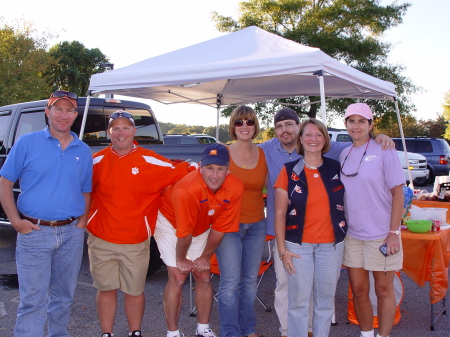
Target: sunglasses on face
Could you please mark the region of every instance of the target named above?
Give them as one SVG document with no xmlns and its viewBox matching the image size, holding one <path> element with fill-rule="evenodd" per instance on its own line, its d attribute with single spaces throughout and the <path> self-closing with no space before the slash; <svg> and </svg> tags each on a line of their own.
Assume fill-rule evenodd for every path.
<svg viewBox="0 0 450 337">
<path fill-rule="evenodd" d="M 58 90 L 60 91 L 55 91 L 51 96 L 51 98 L 56 98 L 67 97 L 74 100 L 77 100 L 78 97 L 75 93 L 62 90 Z"/>
<path fill-rule="evenodd" d="M 244 125 L 244 121 L 245 122 L 247 126 L 254 126 L 256 124 L 255 120 L 237 120 L 234 122 L 234 126 L 238 127 L 242 127 Z"/>
</svg>

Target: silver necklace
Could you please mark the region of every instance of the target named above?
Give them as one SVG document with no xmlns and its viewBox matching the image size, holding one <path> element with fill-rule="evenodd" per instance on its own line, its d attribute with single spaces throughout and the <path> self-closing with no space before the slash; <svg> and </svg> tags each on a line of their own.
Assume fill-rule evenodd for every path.
<svg viewBox="0 0 450 337">
<path fill-rule="evenodd" d="M 305 160 L 306 159 L 303 159 L 304 163 L 309 169 L 316 170 L 322 165 L 322 163 L 317 166 L 313 166 L 308 164 Z"/>
</svg>

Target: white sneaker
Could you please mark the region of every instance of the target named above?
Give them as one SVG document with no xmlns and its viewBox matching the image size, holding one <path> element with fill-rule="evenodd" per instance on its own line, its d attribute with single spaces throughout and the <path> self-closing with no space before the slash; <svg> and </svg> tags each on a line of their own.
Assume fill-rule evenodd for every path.
<svg viewBox="0 0 450 337">
<path fill-rule="evenodd" d="M 206 328 L 203 333 L 200 333 L 196 331 L 196 337 L 217 337 L 215 333 L 209 328 Z"/>
</svg>

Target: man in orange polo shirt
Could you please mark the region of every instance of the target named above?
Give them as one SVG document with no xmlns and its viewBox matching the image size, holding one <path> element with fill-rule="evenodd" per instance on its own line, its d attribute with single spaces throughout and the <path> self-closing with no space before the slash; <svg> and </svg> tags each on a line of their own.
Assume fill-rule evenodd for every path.
<svg viewBox="0 0 450 337">
<path fill-rule="evenodd" d="M 185 177 L 164 191 L 161 200 L 155 233 L 155 237 L 163 260 L 167 267 L 169 279 L 164 294 L 164 306 L 168 330 L 167 337 L 179 337 L 178 322 L 182 298 L 182 288 L 189 273 L 192 272 L 196 283 L 195 302 L 198 311 L 196 337 L 215 337 L 214 332 L 210 329 L 209 324 L 213 295 L 210 279 L 210 258 L 220 243 L 225 233 L 239 231 L 239 219 L 243 188 L 242 182 L 228 171 L 229 161 L 228 151 L 223 144 L 211 144 L 203 150 L 200 169 L 190 173 Z"/>
<path fill-rule="evenodd" d="M 150 150 L 138 146 L 134 139 L 136 128 L 133 116 L 125 111 L 115 111 L 109 118 L 108 132 L 112 145 L 94 154 L 94 160 L 92 190 L 92 200 L 87 230 L 90 234 L 88 240 L 90 267 L 94 282 L 94 286 L 98 289 L 96 301 L 99 321 L 103 337 L 111 337 L 117 306 L 117 288 L 125 294 L 125 311 L 131 336 L 141 336 L 141 325 L 145 304 L 144 289 L 150 254 L 149 240 L 155 229 L 160 193 L 165 188 L 188 174 L 188 163 L 176 164 Z"/>
</svg>

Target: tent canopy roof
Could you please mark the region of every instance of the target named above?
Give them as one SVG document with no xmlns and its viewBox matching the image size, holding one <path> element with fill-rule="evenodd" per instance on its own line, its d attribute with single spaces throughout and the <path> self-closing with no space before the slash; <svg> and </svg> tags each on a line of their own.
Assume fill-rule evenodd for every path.
<svg viewBox="0 0 450 337">
<path fill-rule="evenodd" d="M 361 72 L 332 58 L 317 48 L 308 47 L 265 31 L 257 27 L 248 27 L 239 31 L 158 56 L 147 59 L 125 67 L 92 76 L 89 89 L 91 93 L 115 94 L 155 100 L 164 103 L 197 103 L 215 106 L 247 104 L 279 98 L 298 96 L 320 96 L 320 88 L 316 73 L 322 72 L 324 79 L 324 90 L 327 97 L 338 98 L 349 97 L 358 98 L 393 99 L 396 95 L 394 85 Z"/>
</svg>

